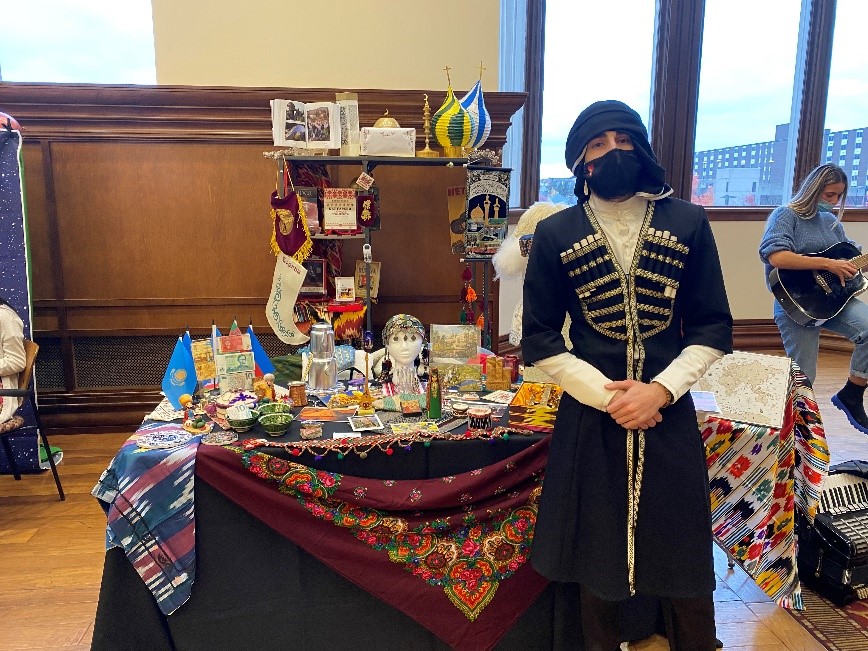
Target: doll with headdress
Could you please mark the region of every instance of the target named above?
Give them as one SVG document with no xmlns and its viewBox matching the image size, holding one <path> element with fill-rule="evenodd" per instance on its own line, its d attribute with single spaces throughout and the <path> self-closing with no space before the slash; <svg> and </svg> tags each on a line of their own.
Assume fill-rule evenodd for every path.
<svg viewBox="0 0 868 651">
<path fill-rule="evenodd" d="M 378 379 L 382 384 L 384 394 L 389 396 L 405 394 L 425 394 L 425 388 L 419 376 L 419 368 L 422 354 L 426 344 L 425 328 L 419 319 L 407 314 L 397 314 L 387 321 L 382 332 L 385 353 L 381 363 L 381 370 Z"/>
</svg>

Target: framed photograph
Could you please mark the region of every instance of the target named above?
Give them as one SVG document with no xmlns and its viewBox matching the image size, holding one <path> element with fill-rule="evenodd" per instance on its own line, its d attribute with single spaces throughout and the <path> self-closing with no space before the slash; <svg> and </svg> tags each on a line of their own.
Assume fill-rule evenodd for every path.
<svg viewBox="0 0 868 651">
<path fill-rule="evenodd" d="M 356 297 L 354 277 L 335 277 L 335 300 L 339 302 L 354 302 Z"/>
<path fill-rule="evenodd" d="M 369 415 L 367 416 L 351 416 L 347 418 L 353 431 L 376 430 L 381 430 L 385 428 L 378 415 Z"/>
<path fill-rule="evenodd" d="M 303 294 L 322 295 L 327 295 L 327 278 L 324 259 L 317 257 L 308 257 L 302 264 L 307 272 L 299 292 Z"/>
<path fill-rule="evenodd" d="M 366 297 L 366 286 L 368 282 L 366 271 L 366 263 L 361 260 L 357 260 L 355 264 L 355 290 L 356 296 L 362 298 Z M 369 263 L 370 265 L 370 298 L 377 299 L 380 280 L 381 262 L 377 261 L 373 261 Z"/>
<path fill-rule="evenodd" d="M 341 132 L 340 117 L 337 104 L 329 102 L 305 104 L 305 116 L 307 131 L 307 146 L 311 149 L 339 149 L 341 145 Z"/>
<path fill-rule="evenodd" d="M 456 364 L 465 363 L 477 357 L 481 339 L 480 330 L 473 324 L 461 325 L 450 325 L 430 324 L 431 359 Z"/>
</svg>

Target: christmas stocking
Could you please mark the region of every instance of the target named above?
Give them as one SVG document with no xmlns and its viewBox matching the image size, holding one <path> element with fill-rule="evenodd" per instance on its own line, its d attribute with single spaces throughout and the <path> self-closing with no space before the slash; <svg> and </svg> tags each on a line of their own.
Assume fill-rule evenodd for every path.
<svg viewBox="0 0 868 651">
<path fill-rule="evenodd" d="M 286 344 L 301 345 L 309 341 L 309 337 L 305 335 L 296 327 L 294 319 L 294 307 L 303 281 L 307 272 L 296 260 L 282 252 L 277 258 L 270 297 L 266 305 L 266 314 L 268 321 L 278 338 Z"/>
</svg>

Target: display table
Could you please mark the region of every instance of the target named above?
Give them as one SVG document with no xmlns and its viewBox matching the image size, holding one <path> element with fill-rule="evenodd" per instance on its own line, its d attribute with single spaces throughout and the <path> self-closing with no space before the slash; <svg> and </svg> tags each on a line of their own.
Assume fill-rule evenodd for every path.
<svg viewBox="0 0 868 651">
<path fill-rule="evenodd" d="M 811 520 L 816 513 L 822 482 L 828 473 L 829 453 L 821 418 L 810 384 L 798 368 L 792 363 L 782 427 L 759 426 L 710 416 L 701 426 L 708 466 L 712 514 L 712 527 L 716 541 L 756 582 L 765 593 L 783 607 L 802 608 L 801 591 L 796 562 L 795 514 L 796 507 Z"/>
<path fill-rule="evenodd" d="M 512 546 L 488 555 L 508 562 L 496 572 L 482 573 L 466 560 L 484 556 L 473 547 L 494 533 L 505 533 L 505 521 L 531 523 L 535 479 L 544 465 L 547 437 L 539 434 L 512 434 L 507 438 L 437 441 L 372 449 L 364 458 L 357 455 L 294 453 L 292 447 L 235 446 L 231 449 L 192 444 L 192 456 L 176 450 L 174 463 L 189 474 L 190 523 L 195 493 L 195 561 L 189 567 L 188 544 L 162 547 L 143 529 L 145 574 L 140 578 L 120 547 L 107 551 L 92 648 L 252 648 L 276 646 L 329 645 L 333 648 L 442 649 L 532 649 L 577 648 L 581 636 L 576 585 L 546 584 L 523 558 L 512 570 L 507 564 L 526 554 L 526 538 L 506 536 Z M 811 515 L 816 507 L 816 489 L 829 459 L 816 405 L 805 381 L 794 373 L 787 407 L 790 417 L 783 428 L 759 428 L 710 418 L 702 428 L 708 454 L 714 529 L 717 538 L 772 597 L 785 605 L 799 606 L 792 513 L 796 504 Z M 451 556 L 457 580 L 450 587 L 411 562 L 428 556 L 417 539 L 412 550 L 402 549 L 395 534 L 416 531 L 439 511 L 451 526 L 439 542 L 459 543 L 461 554 Z M 194 578 L 193 590 L 161 610 L 145 583 L 167 566 L 164 553 Z M 639 597 L 626 604 L 623 622 L 624 639 L 638 639 L 654 632 L 657 612 L 654 600 Z M 117 509 L 135 530 L 140 508 Z M 183 540 L 186 529 L 168 522 L 160 525 Z M 287 435 L 267 443 L 298 441 L 296 423 Z M 115 458 L 143 456 L 132 444 Z M 425 502 L 437 483 L 444 489 L 434 502 Z M 461 530 L 460 513 L 479 516 Z M 507 474 L 524 472 L 515 485 L 501 480 Z M 158 502 L 186 504 L 181 497 L 168 495 Z M 164 576 L 164 585 L 185 583 L 175 575 Z M 375 510 L 381 520 L 364 525 Z M 343 525 L 334 524 L 337 516 L 348 516 Z M 487 588 L 473 581 L 488 578 Z M 470 532 L 479 523 L 485 531 Z"/>
</svg>

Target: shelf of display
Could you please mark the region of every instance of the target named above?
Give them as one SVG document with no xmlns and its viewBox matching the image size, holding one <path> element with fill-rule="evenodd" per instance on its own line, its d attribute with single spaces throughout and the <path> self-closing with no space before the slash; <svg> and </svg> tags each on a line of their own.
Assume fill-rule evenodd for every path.
<svg viewBox="0 0 868 651">
<path fill-rule="evenodd" d="M 364 172 L 370 172 L 379 165 L 431 167 L 472 167 L 476 169 L 504 169 L 469 163 L 468 158 L 379 156 L 339 156 L 298 154 L 293 152 L 277 150 L 263 153 L 266 157 L 276 159 L 279 164 L 279 172 L 282 176 L 286 160 L 301 163 L 315 163 L 327 165 L 359 165 Z M 483 283 L 482 296 L 483 304 L 487 306 L 490 301 L 488 287 L 490 281 L 488 266 L 491 262 L 492 256 L 471 255 L 460 258 L 462 262 L 473 263 L 483 263 Z M 343 236 L 337 235 L 312 235 L 312 239 L 328 240 L 365 239 L 366 244 L 371 244 L 371 230 L 366 228 L 364 234 Z M 371 306 L 374 301 L 370 297 L 368 285 L 366 295 L 362 298 L 366 307 L 366 325 L 368 330 L 372 330 L 372 321 Z M 485 329 L 487 333 L 488 310 L 484 312 Z M 370 267 L 366 267 L 366 277 L 370 279 Z"/>
<path fill-rule="evenodd" d="M 361 165 L 370 170 L 379 165 L 418 166 L 465 166 L 469 164 L 467 158 L 451 158 L 439 157 L 435 158 L 419 157 L 384 156 L 339 156 L 286 154 L 282 155 L 280 151 L 268 153 L 281 159 L 307 163 L 319 163 L 333 165 Z"/>
</svg>

